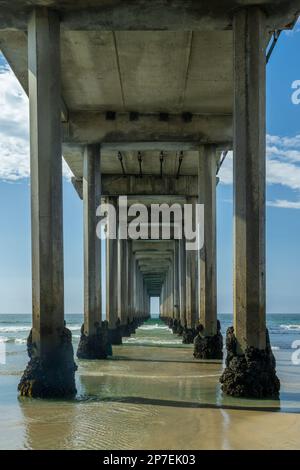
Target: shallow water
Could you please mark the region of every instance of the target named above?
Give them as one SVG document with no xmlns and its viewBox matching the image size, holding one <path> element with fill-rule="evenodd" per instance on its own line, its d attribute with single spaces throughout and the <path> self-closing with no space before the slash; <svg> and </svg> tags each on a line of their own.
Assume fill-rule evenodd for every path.
<svg viewBox="0 0 300 470">
<path fill-rule="evenodd" d="M 114 347 L 114 358 L 103 361 L 77 361 L 79 368 L 76 376 L 78 392 L 76 399 L 71 401 L 18 399 L 16 390 L 19 378 L 27 361 L 25 346 L 22 341 L 28 332 L 21 328 L 30 328 L 30 317 L 26 325 L 25 318 L 6 319 L 0 323 L 0 334 L 10 338 L 5 344 L 8 352 L 6 365 L 0 365 L 0 448 L 69 449 L 168 449 L 299 448 L 300 404 L 300 367 L 291 363 L 291 344 L 296 339 L 300 339 L 300 316 L 275 316 L 274 320 L 269 318 L 269 327 L 276 357 L 278 373 L 282 383 L 281 401 L 261 401 L 232 399 L 221 394 L 218 379 L 224 365 L 218 361 L 194 361 L 192 354 L 192 346 L 183 346 L 178 338 L 156 318 L 145 324 L 123 345 Z M 74 336 L 74 349 L 77 345 L 81 317 L 69 316 L 68 321 Z M 221 319 L 224 330 L 231 322 L 230 315 Z"/>
</svg>

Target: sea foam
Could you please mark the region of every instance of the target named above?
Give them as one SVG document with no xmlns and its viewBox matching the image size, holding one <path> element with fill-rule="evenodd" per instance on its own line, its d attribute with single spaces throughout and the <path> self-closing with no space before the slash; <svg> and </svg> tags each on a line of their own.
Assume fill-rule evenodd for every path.
<svg viewBox="0 0 300 470">
<path fill-rule="evenodd" d="M 284 325 L 286 324 L 281 324 L 280 327 L 281 328 L 285 330 L 287 330 L 292 331 L 297 330 L 295 331 L 300 330 L 300 325 L 298 324 L 290 324 Z"/>
</svg>

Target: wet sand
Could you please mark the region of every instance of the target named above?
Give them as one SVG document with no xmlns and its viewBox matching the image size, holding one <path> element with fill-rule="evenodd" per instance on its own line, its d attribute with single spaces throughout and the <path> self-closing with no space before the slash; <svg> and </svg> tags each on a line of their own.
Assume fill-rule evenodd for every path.
<svg viewBox="0 0 300 470">
<path fill-rule="evenodd" d="M 204 362 L 192 360 L 192 347 L 163 347 L 122 345 L 114 348 L 114 359 L 103 361 L 78 361 L 79 369 L 77 374 L 78 396 L 74 401 L 48 401 L 17 398 L 16 388 L 21 371 L 16 371 L 11 375 L 0 375 L 0 449 L 204 449 L 299 449 L 300 409 L 300 381 L 299 366 L 292 366 L 288 354 L 277 354 L 278 372 L 282 382 L 281 402 L 271 401 L 240 400 L 222 396 L 218 381 L 223 366 L 219 361 Z"/>
</svg>

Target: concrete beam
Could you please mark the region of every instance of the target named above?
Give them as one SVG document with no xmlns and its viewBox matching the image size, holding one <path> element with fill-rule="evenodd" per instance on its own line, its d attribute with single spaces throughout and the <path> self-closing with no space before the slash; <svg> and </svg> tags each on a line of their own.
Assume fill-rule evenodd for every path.
<svg viewBox="0 0 300 470">
<path fill-rule="evenodd" d="M 106 120 L 106 113 L 88 112 L 69 112 L 69 121 L 64 127 L 63 138 L 63 142 L 68 144 L 105 143 L 133 143 L 140 146 L 139 150 L 143 150 L 143 142 L 187 142 L 191 144 L 200 143 L 212 143 L 221 145 L 222 148 L 232 144 L 232 115 L 194 115 L 190 122 L 183 122 L 181 115 L 170 115 L 168 121 L 161 121 L 158 115 L 148 114 L 140 115 L 138 120 L 130 121 L 128 113 L 123 113 L 117 114 L 115 120 Z"/>
<path fill-rule="evenodd" d="M 90 1 L 88 9 L 85 0 L 62 2 L 58 0 L 13 0 L 0 0 L 0 29 L 19 29 L 26 30 L 28 15 L 34 5 L 39 6 L 48 6 L 60 12 L 63 29 L 70 30 L 108 31 L 113 30 L 142 30 L 205 31 L 229 29 L 232 25 L 232 12 L 241 7 L 241 2 L 237 0 L 229 0 L 222 2 L 215 0 L 200 3 L 196 0 L 187 0 L 183 2 L 179 0 L 153 0 L 149 3 L 142 0 L 121 2 L 114 0 L 108 3 L 97 0 Z M 259 2 L 266 11 L 270 29 L 288 27 L 293 22 L 295 13 L 299 8 L 299 3 L 295 0 L 275 1 L 265 0 Z M 243 6 L 252 5 L 253 0 L 243 0 Z"/>
<path fill-rule="evenodd" d="M 150 241 L 136 240 L 134 241 L 133 242 L 133 250 L 134 252 L 142 250 L 143 251 L 148 251 L 148 252 L 152 251 L 153 253 L 167 250 L 168 251 L 173 249 L 173 241 L 166 240 L 160 241 L 162 240 L 156 241 Z"/>
<path fill-rule="evenodd" d="M 125 177 L 121 175 L 102 175 L 102 192 L 103 196 L 108 196 L 117 197 L 121 195 L 127 195 L 128 197 L 145 196 L 166 196 L 170 198 L 176 196 L 180 197 L 184 200 L 187 197 L 197 196 L 198 192 L 198 176 L 179 176 L 179 178 L 169 176 L 165 176 L 162 178 L 158 176 L 148 176 L 144 175 L 142 178 L 138 176 L 132 175 Z M 82 200 L 82 179 L 73 177 L 72 180 L 73 185 L 79 196 Z"/>
</svg>

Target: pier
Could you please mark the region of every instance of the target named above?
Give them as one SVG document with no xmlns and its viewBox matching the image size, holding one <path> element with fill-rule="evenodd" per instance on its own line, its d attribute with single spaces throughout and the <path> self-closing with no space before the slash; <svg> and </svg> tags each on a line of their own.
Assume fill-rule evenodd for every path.
<svg viewBox="0 0 300 470">
<path fill-rule="evenodd" d="M 219 169 L 228 151 L 234 150 L 234 325 L 227 331 L 225 368 L 220 378 L 223 393 L 230 395 L 255 398 L 278 397 L 280 386 L 266 326 L 265 207 L 266 203 L 265 110 L 267 48 L 274 32 L 292 28 L 300 10 L 299 0 L 225 1 L 110 1 L 0 0 L 0 48 L 29 97 L 30 113 L 32 251 L 32 330 L 28 339 L 29 362 L 19 384 L 20 395 L 36 397 L 71 397 L 75 395 L 76 354 L 78 358 L 105 360 L 121 342 L 150 317 L 150 297 L 159 297 L 161 318 L 184 343 L 194 343 L 194 358 L 205 360 L 221 360 L 223 356 L 223 340 L 217 314 L 216 193 Z M 171 213 L 169 241 L 161 237 L 143 239 L 109 238 L 106 242 L 106 311 L 102 311 L 101 242 L 95 229 L 99 221 L 97 208 L 102 200 L 118 209 L 120 198 L 126 196 L 131 209 L 138 203 L 148 207 L 152 204 L 204 205 L 204 243 L 200 250 L 187 250 L 187 239 L 176 237 L 176 220 Z M 84 319 L 78 351 L 73 351 L 71 333 L 65 326 L 64 299 L 62 185 L 62 154 L 73 173 L 73 185 L 83 202 L 84 260 Z"/>
</svg>

